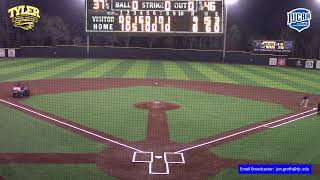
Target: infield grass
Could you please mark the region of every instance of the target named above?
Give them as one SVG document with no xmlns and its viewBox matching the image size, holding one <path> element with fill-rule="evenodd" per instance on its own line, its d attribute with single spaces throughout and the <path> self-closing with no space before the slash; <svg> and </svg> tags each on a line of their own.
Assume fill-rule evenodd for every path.
<svg viewBox="0 0 320 180">
<path fill-rule="evenodd" d="M 181 104 L 182 108 L 168 113 L 168 121 L 172 140 L 183 143 L 192 141 L 224 132 L 263 120 L 279 116 L 289 112 L 283 106 L 233 97 L 229 97 L 186 90 L 174 88 L 144 87 L 133 87 L 131 88 L 120 88 L 105 90 L 82 92 L 66 93 L 38 96 L 34 96 L 24 101 L 28 105 L 65 118 L 81 124 L 116 136 L 130 141 L 144 140 L 146 134 L 147 122 L 147 111 L 141 110 L 134 107 L 134 104 L 145 101 L 160 100 Z"/>
</svg>

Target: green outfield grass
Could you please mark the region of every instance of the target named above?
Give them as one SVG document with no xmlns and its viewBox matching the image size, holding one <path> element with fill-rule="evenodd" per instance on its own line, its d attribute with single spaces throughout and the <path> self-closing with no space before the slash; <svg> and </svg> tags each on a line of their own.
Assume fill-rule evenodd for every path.
<svg viewBox="0 0 320 180">
<path fill-rule="evenodd" d="M 0 165 L 0 175 L 6 179 L 4 180 L 115 180 L 115 178 L 109 177 L 105 175 L 101 170 L 98 170 L 94 164 L 61 164 L 57 165 L 53 164 L 32 164 L 34 165 L 26 164 L 11 164 L 7 165 Z"/>
<path fill-rule="evenodd" d="M 76 152 L 80 153 L 91 152 L 98 152 L 104 149 L 104 145 L 88 140 L 81 136 L 65 130 L 55 127 L 54 126 L 36 119 L 25 114 L 6 107 L 0 105 L 0 116 L 1 114 L 0 123 L 0 153 L 17 153 L 21 152 L 26 153 L 39 153 L 43 152 L 54 153 L 69 153 Z"/>
<path fill-rule="evenodd" d="M 146 134 L 147 120 L 147 111 L 141 110 L 134 107 L 135 103 L 154 100 L 162 100 L 176 103 L 182 105 L 181 109 L 169 112 L 168 117 L 168 121 L 172 140 L 183 143 L 192 141 L 244 126 L 259 121 L 282 115 L 289 112 L 279 105 L 271 104 L 250 100 L 198 92 L 173 88 L 143 87 L 136 87 L 132 88 L 124 88 L 74 93 L 63 93 L 51 95 L 33 96 L 23 102 L 31 106 L 71 120 L 89 127 L 129 140 L 143 140 Z"/>
<path fill-rule="evenodd" d="M 226 169 L 222 171 L 217 175 L 218 176 L 208 178 L 207 180 L 318 180 L 319 178 L 320 177 L 308 175 L 239 175 L 237 170 L 231 169 Z"/>
<path fill-rule="evenodd" d="M 320 129 L 320 117 L 315 116 L 299 121 L 294 122 L 271 130 L 265 131 L 256 135 L 243 138 L 234 142 L 210 149 L 221 156 L 236 159 L 265 160 L 269 161 L 282 162 L 307 163 L 320 164 L 320 141 L 318 141 Z"/>
<path fill-rule="evenodd" d="M 189 62 L 157 61 L 133 60 L 123 60 L 101 59 L 97 60 L 87 59 L 11 59 L 2 59 L 0 62 L 0 81 L 28 80 L 41 79 L 75 78 L 102 77 L 116 77 L 139 78 L 177 79 L 184 80 L 196 80 L 244 84 L 304 92 L 319 94 L 320 90 L 318 83 L 320 80 L 320 71 L 312 70 L 277 67 L 270 67 L 246 65 L 234 65 L 216 64 Z"/>
</svg>

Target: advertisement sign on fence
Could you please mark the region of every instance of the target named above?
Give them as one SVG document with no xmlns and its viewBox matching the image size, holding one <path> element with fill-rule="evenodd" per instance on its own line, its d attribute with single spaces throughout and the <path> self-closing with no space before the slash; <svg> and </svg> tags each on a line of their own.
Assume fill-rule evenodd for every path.
<svg viewBox="0 0 320 180">
<path fill-rule="evenodd" d="M 278 58 L 278 66 L 286 66 L 287 65 L 286 58 Z"/>
<path fill-rule="evenodd" d="M 6 57 L 5 53 L 5 49 L 0 49 L 0 58 Z"/>
<path fill-rule="evenodd" d="M 263 52 L 280 53 L 286 54 L 292 52 L 294 47 L 293 41 L 272 40 L 271 40 L 254 40 L 252 43 L 252 47 L 254 52 Z"/>
<path fill-rule="evenodd" d="M 307 62 L 306 60 L 305 68 L 309 69 L 313 69 L 314 67 L 314 61 L 310 60 L 308 60 Z"/>
<path fill-rule="evenodd" d="M 320 61 L 317 61 L 316 66 L 317 69 L 320 69 Z"/>
<path fill-rule="evenodd" d="M 269 65 L 272 66 L 277 66 L 278 62 L 277 58 L 270 58 L 269 61 Z"/>
<path fill-rule="evenodd" d="M 15 51 L 15 49 L 8 49 L 8 57 L 10 57 L 14 58 L 16 56 Z"/>
<path fill-rule="evenodd" d="M 302 67 L 303 65 L 301 60 L 297 60 L 296 63 L 297 68 L 298 67 Z"/>
</svg>

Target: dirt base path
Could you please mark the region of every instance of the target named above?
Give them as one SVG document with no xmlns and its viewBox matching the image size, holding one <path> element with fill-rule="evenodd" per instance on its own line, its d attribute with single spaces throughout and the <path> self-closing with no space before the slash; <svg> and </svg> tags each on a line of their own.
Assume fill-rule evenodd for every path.
<svg viewBox="0 0 320 180">
<path fill-rule="evenodd" d="M 130 79 L 98 79 L 75 79 L 45 80 L 29 81 L 29 84 L 32 89 L 32 95 L 38 95 L 115 88 L 122 88 L 142 86 L 173 87 L 213 94 L 237 97 L 279 104 L 293 112 L 282 117 L 266 120 L 244 127 L 186 144 L 179 144 L 170 141 L 170 135 L 168 129 L 166 111 L 176 109 L 184 105 L 178 105 L 171 102 L 142 102 L 135 105 L 138 108 L 142 108 L 148 111 L 148 129 L 146 140 L 142 142 L 133 142 L 120 139 L 108 134 L 97 131 L 46 112 L 25 105 L 19 102 L 21 100 L 11 98 L 8 90 L 12 87 L 12 82 L 0 83 L 0 103 L 28 114 L 42 120 L 73 132 L 93 140 L 104 143 L 108 146 L 104 151 L 96 154 L 0 154 L 0 163 L 94 163 L 108 175 L 121 179 L 203 179 L 209 176 L 215 175 L 225 168 L 236 168 L 238 164 L 247 162 L 254 163 L 261 163 L 260 161 L 250 160 L 246 161 L 240 160 L 224 159 L 208 151 L 209 148 L 235 140 L 266 130 L 274 128 L 290 122 L 302 119 L 315 113 L 312 108 L 303 109 L 298 106 L 299 101 L 306 94 L 295 92 L 266 88 L 230 84 L 192 81 L 158 80 Z M 316 103 L 320 100 L 319 96 L 308 94 L 311 98 L 310 106 L 314 107 Z M 318 165 L 314 165 L 314 171 L 318 174 L 320 169 Z"/>
</svg>

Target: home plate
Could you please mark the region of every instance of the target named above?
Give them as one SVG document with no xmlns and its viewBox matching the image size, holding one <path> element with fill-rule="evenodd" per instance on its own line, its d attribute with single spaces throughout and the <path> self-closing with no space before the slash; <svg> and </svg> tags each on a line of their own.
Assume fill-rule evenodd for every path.
<svg viewBox="0 0 320 180">
<path fill-rule="evenodd" d="M 155 156 L 156 159 L 162 159 L 162 156 Z"/>
</svg>

